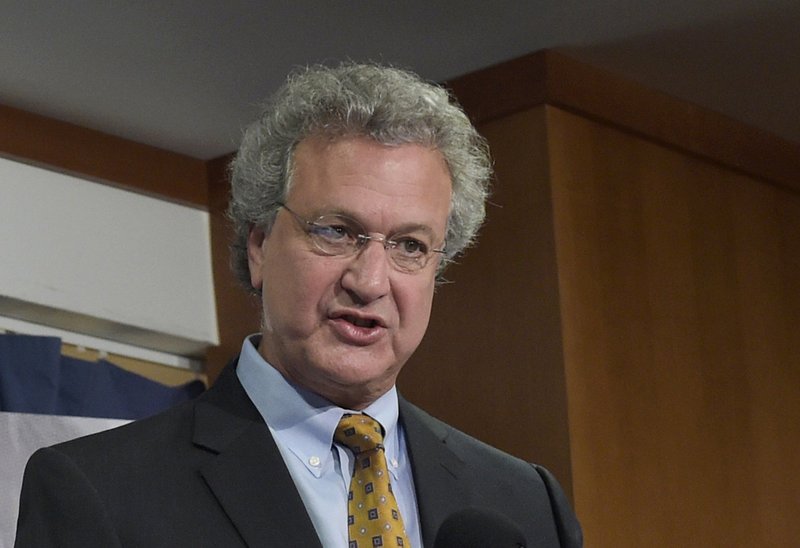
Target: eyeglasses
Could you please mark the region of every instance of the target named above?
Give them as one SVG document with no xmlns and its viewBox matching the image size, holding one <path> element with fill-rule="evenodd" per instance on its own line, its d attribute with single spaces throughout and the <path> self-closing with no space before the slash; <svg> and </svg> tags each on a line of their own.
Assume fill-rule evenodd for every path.
<svg viewBox="0 0 800 548">
<path fill-rule="evenodd" d="M 317 249 L 329 256 L 347 256 L 355 254 L 369 242 L 374 241 L 380 243 L 388 253 L 392 263 L 399 270 L 405 272 L 415 272 L 424 268 L 435 254 L 445 254 L 444 248 L 435 250 L 427 235 L 415 233 L 400 233 L 388 236 L 376 233 L 369 235 L 363 225 L 354 219 L 340 214 L 325 214 L 312 221 L 304 218 L 282 203 L 277 204 L 290 213 L 301 225 Z"/>
</svg>

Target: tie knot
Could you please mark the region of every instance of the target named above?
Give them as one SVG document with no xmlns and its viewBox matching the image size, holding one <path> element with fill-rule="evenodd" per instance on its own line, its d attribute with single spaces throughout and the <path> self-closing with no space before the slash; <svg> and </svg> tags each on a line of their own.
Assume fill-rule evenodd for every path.
<svg viewBox="0 0 800 548">
<path fill-rule="evenodd" d="M 380 424 L 374 419 L 366 415 L 362 414 L 356 415 L 346 414 L 341 418 L 334 435 L 334 440 L 339 443 L 347 447 L 355 454 L 372 450 L 383 447 L 383 430 Z"/>
</svg>

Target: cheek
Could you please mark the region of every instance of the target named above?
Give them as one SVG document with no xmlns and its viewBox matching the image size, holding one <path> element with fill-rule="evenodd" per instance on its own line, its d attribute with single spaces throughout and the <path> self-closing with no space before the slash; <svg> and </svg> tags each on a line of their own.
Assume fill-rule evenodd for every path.
<svg viewBox="0 0 800 548">
<path fill-rule="evenodd" d="M 274 326 L 278 322 L 284 325 L 291 324 L 294 329 L 309 329 L 318 322 L 320 311 L 324 310 L 325 302 L 329 299 L 337 280 L 335 270 L 316 260 L 305 260 L 285 254 L 270 268 L 265 281 L 264 308 Z"/>
<path fill-rule="evenodd" d="M 398 308 L 402 324 L 410 337 L 419 342 L 426 331 L 430 316 L 433 298 L 433 283 L 411 288 L 406 291 L 399 294 L 397 298 Z"/>
</svg>

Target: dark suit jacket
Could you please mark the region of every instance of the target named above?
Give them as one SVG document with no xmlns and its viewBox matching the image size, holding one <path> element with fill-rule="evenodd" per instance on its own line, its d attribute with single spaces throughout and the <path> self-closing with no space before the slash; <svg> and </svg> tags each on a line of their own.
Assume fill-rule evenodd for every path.
<svg viewBox="0 0 800 548">
<path fill-rule="evenodd" d="M 215 385 L 200 398 L 154 417 L 101 433 L 40 450 L 30 458 L 24 477 L 16 544 L 16 548 L 99 547 L 319 547 L 320 541 L 266 424 L 241 387 L 232 365 L 225 370 Z M 401 399 L 400 415 L 409 448 L 425 546 L 431 547 L 442 520 L 458 509 L 470 506 L 494 509 L 506 515 L 522 529 L 531 547 L 581 546 L 581 529 L 557 482 L 545 470 L 498 451 L 442 423 Z"/>
</svg>

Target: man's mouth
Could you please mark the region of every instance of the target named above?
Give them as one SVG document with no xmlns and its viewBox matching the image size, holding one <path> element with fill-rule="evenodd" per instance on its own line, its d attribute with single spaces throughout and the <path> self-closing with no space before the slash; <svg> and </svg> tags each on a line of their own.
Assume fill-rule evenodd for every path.
<svg viewBox="0 0 800 548">
<path fill-rule="evenodd" d="M 366 346 L 375 343 L 383 337 L 386 333 L 386 325 L 380 316 L 369 316 L 343 310 L 330 316 L 334 331 L 339 339 L 345 343 L 360 346 Z"/>
<path fill-rule="evenodd" d="M 353 316 L 349 315 L 345 315 L 341 318 L 359 327 L 370 328 L 376 327 L 378 324 L 377 320 L 366 318 L 360 318 Z"/>
<path fill-rule="evenodd" d="M 369 329 L 387 326 L 380 316 L 360 314 L 351 310 L 350 311 L 342 310 L 334 313 L 329 317 L 334 320 L 338 320 L 346 322 L 360 328 L 364 328 Z"/>
</svg>

